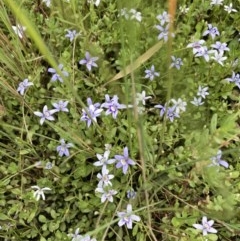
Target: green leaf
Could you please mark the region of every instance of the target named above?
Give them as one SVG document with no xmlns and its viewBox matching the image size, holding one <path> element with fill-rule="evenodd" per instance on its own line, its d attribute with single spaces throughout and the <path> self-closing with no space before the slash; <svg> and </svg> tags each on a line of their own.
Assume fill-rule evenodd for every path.
<svg viewBox="0 0 240 241">
<path fill-rule="evenodd" d="M 45 223 L 47 222 L 47 220 L 45 216 L 41 215 L 40 214 L 38 218 L 40 222 Z"/>
<path fill-rule="evenodd" d="M 210 131 L 212 134 L 216 131 L 217 127 L 217 119 L 218 117 L 216 113 L 212 116 L 212 117 L 210 125 Z"/>
<path fill-rule="evenodd" d="M 8 216 L 2 213 L 0 213 L 0 220 L 8 220 L 10 218 Z"/>
</svg>

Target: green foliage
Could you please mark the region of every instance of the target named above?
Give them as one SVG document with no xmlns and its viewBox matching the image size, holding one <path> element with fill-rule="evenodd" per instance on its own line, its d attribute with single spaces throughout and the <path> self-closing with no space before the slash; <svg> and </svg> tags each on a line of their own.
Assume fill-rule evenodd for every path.
<svg viewBox="0 0 240 241">
<path fill-rule="evenodd" d="M 160 1 L 113 1 L 102 0 L 98 7 L 85 1 L 75 0 L 53 0 L 49 9 L 43 1 L 21 0 L 5 0 L 0 3 L 0 191 L 0 237 L 5 240 L 38 240 L 42 241 L 71 240 L 68 236 L 78 228 L 81 235 L 89 234 L 99 240 L 134 240 L 138 241 L 153 240 L 208 241 L 237 239 L 240 230 L 239 221 L 240 186 L 239 179 L 240 168 L 239 155 L 239 89 L 225 79 L 231 77 L 233 71 L 238 74 L 239 68 L 235 62 L 239 55 L 239 14 L 224 12 L 224 6 L 211 6 L 209 1 L 179 1 L 174 22 L 175 36 L 171 44 L 157 40 L 158 31 L 154 26 L 160 23 L 155 17 L 168 9 L 166 4 Z M 104 144 L 111 144 L 110 160 L 116 155 L 122 155 L 123 147 L 128 147 L 130 157 L 138 164 L 129 168 L 126 176 L 121 169 L 116 169 L 114 164 L 109 168 L 114 177 L 112 184 L 117 193 L 113 202 L 101 203 L 101 194 L 95 191 L 99 180 L 96 176 L 100 172 L 100 168 L 93 165 L 97 160 L 96 154 L 104 154 Z M 207 62 L 202 58 L 195 57 L 191 49 L 185 47 L 191 42 L 204 38 L 208 47 L 216 41 L 202 35 L 209 23 L 217 26 L 221 36 L 217 37 L 217 41 L 226 42 L 230 50 L 226 55 L 228 57 L 223 66 L 211 60 Z M 120 109 L 116 119 L 102 113 L 100 118 L 88 128 L 80 119 L 89 97 L 95 102 L 103 103 L 106 94 L 119 96 L 119 102 L 133 107 Z M 166 116 L 160 117 L 159 112 L 154 106 L 159 104 L 163 105 L 172 99 L 182 98 L 187 104 L 186 110 L 172 122 Z M 69 112 L 57 113 L 54 122 L 46 121 L 41 125 L 34 111 L 42 111 L 44 104 L 51 110 L 53 104 L 61 100 L 69 101 L 68 106 Z M 125 209 L 128 203 L 131 203 L 135 214 L 141 217 L 141 222 L 134 222 L 132 230 L 117 225 L 119 220 L 117 213 Z M 203 236 L 201 230 L 196 230 L 192 224 L 201 223 L 203 215 L 215 221 L 214 226 L 219 233 Z M 85 57 L 87 51 L 93 56 L 98 56 L 98 68 L 94 68 L 91 72 L 77 62 Z M 197 94 L 198 86 L 209 86 L 209 94 L 204 100 L 204 104 L 197 107 L 190 103 Z M 63 79 L 63 83 L 50 81 L 51 77 L 48 68 L 56 69 L 61 62 L 64 66 L 64 71 L 69 72 L 69 77 L 64 76 L 60 70 L 56 71 Z M 123 8 L 129 9 L 133 8 L 142 13 L 142 22 L 119 16 Z M 137 111 L 135 94 L 144 91 L 152 98 L 147 100 L 143 113 Z M 73 145 L 70 149 L 70 155 L 61 157 L 56 150 L 61 138 Z M 46 200 L 36 200 L 32 186 L 47 187 L 52 189 L 44 192 Z M 22 96 L 17 92 L 18 84 L 26 78 L 33 83 Z M 222 159 L 229 163 L 229 168 L 212 164 L 218 150 L 222 150 Z M 183 65 L 180 70 L 169 68 L 172 55 L 183 59 Z M 145 71 L 153 65 L 160 76 L 151 81 L 145 78 Z M 11 28 L 19 23 L 27 27 L 21 39 Z M 79 33 L 71 43 L 65 36 L 68 29 L 75 30 Z M 133 188 L 137 193 L 135 199 L 127 199 L 126 192 Z M 186 14 L 178 9 L 184 5 L 190 8 Z M 238 1 L 233 1 L 233 7 L 237 8 Z M 53 167 L 46 168 L 49 162 Z"/>
</svg>

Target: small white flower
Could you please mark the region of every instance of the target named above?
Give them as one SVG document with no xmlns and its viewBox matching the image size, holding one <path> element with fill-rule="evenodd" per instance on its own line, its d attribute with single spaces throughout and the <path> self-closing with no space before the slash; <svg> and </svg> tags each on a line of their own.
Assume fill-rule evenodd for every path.
<svg viewBox="0 0 240 241">
<path fill-rule="evenodd" d="M 31 81 L 30 83 L 28 79 L 25 79 L 21 82 L 20 82 L 18 87 L 17 90 L 21 95 L 23 95 L 25 90 L 30 86 L 34 85 L 33 84 Z"/>
<path fill-rule="evenodd" d="M 135 215 L 132 211 L 132 205 L 130 204 L 127 205 L 127 209 L 126 211 L 118 212 L 117 213 L 117 214 L 120 219 L 118 223 L 119 227 L 124 226 L 122 225 L 126 225 L 128 229 L 132 229 L 132 225 L 133 221 L 139 222 L 142 219 L 139 216 Z"/>
<path fill-rule="evenodd" d="M 190 102 L 194 105 L 197 106 L 203 105 L 205 103 L 201 101 L 203 100 L 201 99 L 203 98 L 199 97 L 200 98 L 194 97 L 194 100 Z"/>
<path fill-rule="evenodd" d="M 45 3 L 47 7 L 50 7 L 51 3 L 51 0 L 42 0 L 43 3 Z"/>
<path fill-rule="evenodd" d="M 222 5 L 223 0 L 212 0 L 210 4 L 213 5 Z"/>
<path fill-rule="evenodd" d="M 216 50 L 215 55 L 216 56 L 212 56 L 211 59 L 213 59 L 221 65 L 224 66 L 223 61 L 224 61 L 228 58 L 223 56 L 223 52 L 219 52 L 219 54 Z"/>
<path fill-rule="evenodd" d="M 35 197 L 38 202 L 41 196 L 44 201 L 45 199 L 44 191 L 50 191 L 51 189 L 47 187 L 41 188 L 38 186 L 31 186 L 32 189 L 36 189 L 38 190 L 34 191 L 34 199 Z"/>
<path fill-rule="evenodd" d="M 116 195 L 117 193 L 117 191 L 112 189 L 108 190 L 104 190 L 104 188 L 103 187 L 99 187 L 95 189 L 95 192 L 100 193 L 102 193 L 101 200 L 102 204 L 103 203 L 107 200 L 110 202 L 113 202 L 113 195 Z"/>
<path fill-rule="evenodd" d="M 35 115 L 41 118 L 40 120 L 40 124 L 42 125 L 46 119 L 50 121 L 56 120 L 55 119 L 52 115 L 57 112 L 55 109 L 51 110 L 48 110 L 48 108 L 46 104 L 43 108 L 43 112 L 34 112 Z"/>
<path fill-rule="evenodd" d="M 88 3 L 94 4 L 95 6 L 99 6 L 101 0 L 88 0 Z"/>
<path fill-rule="evenodd" d="M 204 87 L 200 86 L 199 85 L 198 90 L 197 96 L 200 96 L 205 99 L 207 94 L 208 95 L 209 95 L 208 91 L 208 87 Z"/>
<path fill-rule="evenodd" d="M 224 10 L 228 12 L 229 13 L 233 12 L 237 12 L 237 10 L 235 9 L 233 9 L 232 4 L 231 2 L 229 5 L 230 6 L 224 5 Z"/>
<path fill-rule="evenodd" d="M 114 178 L 114 175 L 108 174 L 109 172 L 108 168 L 107 170 L 106 167 L 103 167 L 102 169 L 102 173 L 99 173 L 98 172 L 97 177 L 99 180 L 98 188 L 99 187 L 113 186 L 112 185 L 112 184 L 110 180 Z"/>
<path fill-rule="evenodd" d="M 156 17 L 160 23 L 162 27 L 165 23 L 169 23 L 170 21 L 170 16 L 165 10 L 164 12 Z"/>
<path fill-rule="evenodd" d="M 144 91 L 141 92 L 143 93 L 137 93 L 136 96 L 136 102 L 137 106 L 141 101 L 143 106 L 144 105 L 146 104 L 145 101 L 146 100 L 152 98 L 151 96 L 146 96 L 146 92 Z"/>
<path fill-rule="evenodd" d="M 197 40 L 187 45 L 187 48 L 191 48 L 189 47 L 193 48 L 193 54 L 198 54 L 196 53 L 200 52 L 204 51 L 204 49 L 203 47 L 205 46 L 201 46 L 205 43 L 205 41 L 201 39 L 202 40 Z"/>
<path fill-rule="evenodd" d="M 26 27 L 19 24 L 16 25 L 18 26 L 12 26 L 12 27 L 14 31 L 19 37 L 20 38 L 22 39 L 24 34 L 24 32 L 26 29 Z"/>
<path fill-rule="evenodd" d="M 131 14 L 130 20 L 131 19 L 135 19 L 140 22 L 141 22 L 142 19 L 141 12 L 139 12 L 134 9 L 130 9 L 129 13 Z"/>
<path fill-rule="evenodd" d="M 181 112 L 187 111 L 186 110 L 187 103 L 180 98 L 177 99 L 179 100 L 171 99 L 171 101 L 173 104 L 173 108 L 174 108 L 176 113 L 179 114 Z"/>
<path fill-rule="evenodd" d="M 96 153 L 96 157 L 97 157 L 99 161 L 93 163 L 94 166 L 102 166 L 102 168 L 107 166 L 107 164 L 111 164 L 115 162 L 115 159 L 108 159 L 109 157 L 110 151 L 108 150 L 106 150 L 103 155 L 97 154 Z"/>
<path fill-rule="evenodd" d="M 182 6 L 180 6 L 179 9 L 181 13 L 186 14 L 189 10 L 189 8 L 188 8 L 184 5 Z"/>
</svg>

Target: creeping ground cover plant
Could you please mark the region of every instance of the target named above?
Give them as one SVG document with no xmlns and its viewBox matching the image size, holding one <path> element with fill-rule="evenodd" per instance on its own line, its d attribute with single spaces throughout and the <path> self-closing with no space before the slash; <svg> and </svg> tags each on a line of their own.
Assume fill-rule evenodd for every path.
<svg viewBox="0 0 240 241">
<path fill-rule="evenodd" d="M 238 0 L 195 0 L 191 1 L 177 0 L 160 1 L 94 0 L 1 0 L 0 5 L 0 157 L 0 240 L 79 241 L 177 241 L 238 241 L 240 233 L 240 157 L 240 114 L 239 110 L 240 92 L 240 27 L 240 4 Z"/>
</svg>

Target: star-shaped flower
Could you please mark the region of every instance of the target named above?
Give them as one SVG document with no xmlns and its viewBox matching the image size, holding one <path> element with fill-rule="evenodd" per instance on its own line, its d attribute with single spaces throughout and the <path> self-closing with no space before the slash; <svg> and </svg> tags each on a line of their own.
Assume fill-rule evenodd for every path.
<svg viewBox="0 0 240 241">
<path fill-rule="evenodd" d="M 141 220 L 142 219 L 138 216 L 134 214 L 133 215 L 132 209 L 132 205 L 130 204 L 127 205 L 127 209 L 126 211 L 118 212 L 117 213 L 117 214 L 120 219 L 118 223 L 118 224 L 120 227 L 124 225 L 126 225 L 128 229 L 132 229 L 132 225 L 133 221 L 137 221 L 137 222 Z"/>
<path fill-rule="evenodd" d="M 209 233 L 217 233 L 217 230 L 213 228 L 212 227 L 214 223 L 214 221 L 212 220 L 207 221 L 207 217 L 205 215 L 202 219 L 202 224 L 193 224 L 193 225 L 196 229 L 201 230 L 204 236 L 208 234 Z"/>
<path fill-rule="evenodd" d="M 157 72 L 155 71 L 155 67 L 153 64 L 150 69 L 145 70 L 145 75 L 146 73 L 145 77 L 146 79 L 150 79 L 151 82 L 155 77 L 159 77 L 160 76 L 159 72 Z"/>
<path fill-rule="evenodd" d="M 86 52 L 85 57 L 86 58 L 81 60 L 80 59 L 79 64 L 83 65 L 87 65 L 86 66 L 89 71 L 91 71 L 92 67 L 98 67 L 98 65 L 94 62 L 96 61 L 100 58 L 96 57 L 91 57 L 90 53 L 88 52 Z"/>
<path fill-rule="evenodd" d="M 34 112 L 35 115 L 41 118 L 40 121 L 41 126 L 44 122 L 46 120 L 52 121 L 56 119 L 52 116 L 52 115 L 57 112 L 54 108 L 53 110 L 48 110 L 48 108 L 46 104 L 43 108 L 43 112 Z"/>
<path fill-rule="evenodd" d="M 24 32 L 26 29 L 26 27 L 19 24 L 16 25 L 18 26 L 12 26 L 12 28 L 14 31 L 19 37 L 20 38 L 22 39 L 24 34 Z"/>
<path fill-rule="evenodd" d="M 60 100 L 59 102 L 51 104 L 55 107 L 55 109 L 58 113 L 60 111 L 65 112 L 69 112 L 68 107 L 67 109 L 68 101 L 66 101 Z"/>
<path fill-rule="evenodd" d="M 63 139 L 60 140 L 61 145 L 57 146 L 57 147 L 56 149 L 60 157 L 65 156 L 63 155 L 67 156 L 71 155 L 69 154 L 69 150 L 67 150 L 71 147 L 73 147 L 73 144 L 71 143 L 65 143 L 65 140 Z"/>
<path fill-rule="evenodd" d="M 25 90 L 30 86 L 34 84 L 31 82 L 30 83 L 28 79 L 25 79 L 21 82 L 20 82 L 18 87 L 17 90 L 21 95 L 23 95 Z"/>
<path fill-rule="evenodd" d="M 34 196 L 38 202 L 40 199 L 41 196 L 43 200 L 45 200 L 45 196 L 44 191 L 50 191 L 51 189 L 47 187 L 41 188 L 38 186 L 31 186 L 32 189 L 36 189 L 38 190 L 34 191 Z"/>
<path fill-rule="evenodd" d="M 115 158 L 118 161 L 116 165 L 116 168 L 122 168 L 124 174 L 126 174 L 128 169 L 129 165 L 135 165 L 135 162 L 131 159 L 129 158 L 128 149 L 129 148 L 125 147 L 123 153 L 123 155 L 115 155 L 114 159 Z"/>
<path fill-rule="evenodd" d="M 57 81 L 58 80 L 61 82 L 63 82 L 63 79 L 62 78 L 57 72 L 54 68 L 48 68 L 48 72 L 53 74 L 51 80 L 53 82 Z M 63 76 L 67 77 L 69 76 L 68 72 L 64 71 L 63 68 L 63 64 L 59 64 L 58 67 L 59 71 L 61 71 Z"/>
</svg>

